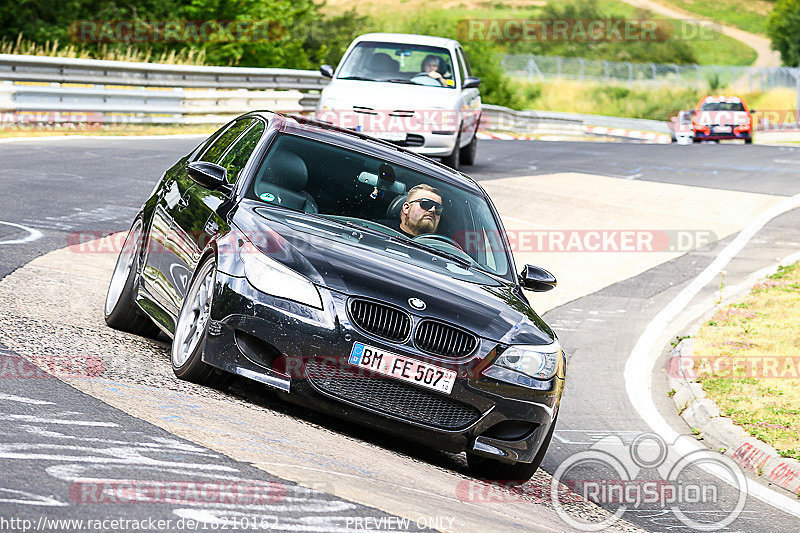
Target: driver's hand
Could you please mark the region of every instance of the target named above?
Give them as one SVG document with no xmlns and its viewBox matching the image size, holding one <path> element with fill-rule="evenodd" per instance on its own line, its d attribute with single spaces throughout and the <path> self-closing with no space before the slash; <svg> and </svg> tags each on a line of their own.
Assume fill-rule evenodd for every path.
<svg viewBox="0 0 800 533">
<path fill-rule="evenodd" d="M 438 80 L 440 80 L 443 78 L 441 74 L 437 71 L 430 71 L 429 73 L 428 71 L 428 76 Z"/>
</svg>

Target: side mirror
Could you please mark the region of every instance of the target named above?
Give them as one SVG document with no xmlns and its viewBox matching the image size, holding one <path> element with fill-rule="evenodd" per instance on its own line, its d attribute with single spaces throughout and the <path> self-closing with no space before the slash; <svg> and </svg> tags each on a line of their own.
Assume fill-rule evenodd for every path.
<svg viewBox="0 0 800 533">
<path fill-rule="evenodd" d="M 466 77 L 464 81 L 463 89 L 472 88 L 479 88 L 479 87 L 481 83 L 481 79 L 477 77 Z"/>
<path fill-rule="evenodd" d="M 197 161 L 188 164 L 186 168 L 187 174 L 193 181 L 207 189 L 216 190 L 221 188 L 226 189 L 228 188 L 226 180 L 227 172 L 225 168 L 216 164 L 208 162 Z"/>
<path fill-rule="evenodd" d="M 758 112 L 754 109 L 750 109 L 749 112 L 751 114 L 755 114 Z"/>
<path fill-rule="evenodd" d="M 540 267 L 527 264 L 523 269 L 519 277 L 520 284 L 523 288 L 531 290 L 535 292 L 546 292 L 556 287 L 557 281 L 555 277 L 548 271 Z"/>
<path fill-rule="evenodd" d="M 323 65 L 321 66 L 320 67 L 320 73 L 325 77 L 329 78 L 333 78 L 334 72 L 334 68 L 330 65 Z"/>
</svg>

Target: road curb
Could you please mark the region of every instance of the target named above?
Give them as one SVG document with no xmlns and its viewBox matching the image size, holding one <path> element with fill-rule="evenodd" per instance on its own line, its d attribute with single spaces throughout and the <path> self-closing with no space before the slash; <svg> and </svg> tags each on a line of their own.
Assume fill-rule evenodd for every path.
<svg viewBox="0 0 800 533">
<path fill-rule="evenodd" d="M 719 307 L 741 298 L 738 294 L 710 310 L 686 332 L 686 336 L 671 350 L 668 366 L 671 370 L 668 377 L 669 386 L 676 409 L 679 415 L 699 438 L 707 437 L 721 444 L 719 451 L 730 457 L 742 468 L 764 478 L 770 485 L 800 497 L 800 462 L 794 459 L 781 457 L 773 447 L 749 435 L 745 430 L 723 415 L 716 403 L 707 396 L 700 383 L 684 370 L 693 368 L 693 358 L 696 335 L 702 323 L 710 319 Z"/>
</svg>

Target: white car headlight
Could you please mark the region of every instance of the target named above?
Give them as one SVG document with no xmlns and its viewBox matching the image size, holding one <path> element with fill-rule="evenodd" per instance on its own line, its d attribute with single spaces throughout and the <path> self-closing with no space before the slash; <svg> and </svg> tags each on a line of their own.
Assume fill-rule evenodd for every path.
<svg viewBox="0 0 800 533">
<path fill-rule="evenodd" d="M 252 243 L 246 243 L 241 247 L 240 256 L 244 264 L 245 275 L 250 284 L 259 291 L 274 296 L 290 300 L 320 309 L 323 308 L 320 295 L 314 284 L 306 278 L 277 261 L 260 252 Z"/>
<path fill-rule="evenodd" d="M 550 380 L 555 376 L 559 360 L 562 354 L 561 347 L 557 343 L 545 346 L 527 345 L 513 345 L 508 347 L 495 361 L 492 366 L 508 369 L 538 380 Z"/>
</svg>

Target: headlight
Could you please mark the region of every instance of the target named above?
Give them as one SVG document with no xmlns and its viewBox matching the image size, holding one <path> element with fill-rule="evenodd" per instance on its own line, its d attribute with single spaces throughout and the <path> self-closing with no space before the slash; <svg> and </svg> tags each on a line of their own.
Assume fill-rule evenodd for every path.
<svg viewBox="0 0 800 533">
<path fill-rule="evenodd" d="M 562 351 L 558 343 L 542 346 L 530 345 L 512 345 L 505 350 L 484 373 L 492 377 L 505 373 L 498 373 L 491 370 L 495 368 L 505 369 L 538 380 L 550 380 L 555 376 L 559 360 L 562 355 Z M 515 380 L 524 384 L 528 380 Z"/>
<path fill-rule="evenodd" d="M 323 308 L 321 298 L 317 289 L 308 279 L 275 260 L 260 252 L 252 243 L 247 242 L 241 247 L 240 256 L 244 265 L 245 275 L 250 284 L 259 291 L 274 296 L 290 300 L 320 309 Z"/>
</svg>

